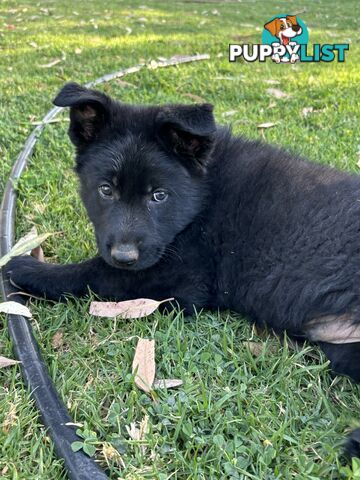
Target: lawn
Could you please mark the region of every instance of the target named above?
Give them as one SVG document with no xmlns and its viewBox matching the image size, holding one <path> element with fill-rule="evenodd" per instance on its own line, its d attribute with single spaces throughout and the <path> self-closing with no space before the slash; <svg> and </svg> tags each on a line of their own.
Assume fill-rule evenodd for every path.
<svg viewBox="0 0 360 480">
<path fill-rule="evenodd" d="M 88 314 L 90 298 L 59 305 L 32 300 L 33 327 L 52 377 L 67 407 L 82 431 L 94 431 L 92 442 L 97 448 L 95 456 L 113 479 L 360 479 L 360 462 L 354 462 L 354 471 L 344 463 L 340 448 L 346 432 L 360 424 L 360 389 L 345 378 L 331 377 L 326 359 L 316 347 L 308 345 L 298 349 L 271 336 L 260 336 L 244 319 L 231 312 L 220 314 L 201 311 L 195 318 L 184 318 L 180 311 L 164 317 L 157 312 L 146 319 L 128 321 L 94 318 Z M 163 69 L 148 69 L 99 87 L 127 103 L 193 102 L 196 96 L 215 104 L 215 115 L 219 123 L 231 123 L 235 132 L 281 145 L 317 161 L 359 174 L 360 146 L 356 135 L 360 126 L 358 95 L 360 75 L 360 35 L 355 14 L 358 1 L 301 1 L 301 17 L 308 26 L 312 43 L 351 43 L 345 63 L 283 65 L 227 62 L 228 43 L 258 43 L 264 22 L 278 13 L 299 11 L 299 2 L 278 1 L 256 2 L 148 1 L 144 0 L 4 1 L 0 4 L 0 122 L 1 142 L 0 187 L 2 191 L 11 166 L 33 126 L 51 107 L 51 100 L 65 81 L 87 82 L 106 73 L 156 58 L 209 52 L 211 60 Z M 40 232 L 62 232 L 46 241 L 44 248 L 47 261 L 64 263 L 89 258 L 96 250 L 93 233 L 77 195 L 77 182 L 72 169 L 73 149 L 66 135 L 68 125 L 66 112 L 59 116 L 61 121 L 48 126 L 39 141 L 29 167 L 19 183 L 17 230 L 19 236 L 35 224 Z M 18 366 L 0 371 L 0 479 L 42 480 L 67 478 L 43 426 L 28 392 L 24 387 Z M 157 378 L 180 378 L 184 383 L 178 390 L 159 390 L 157 403 L 135 387 L 130 368 L 138 336 L 156 339 Z M 131 440 L 127 427 L 148 417 L 148 430 L 142 442 Z M 13 356 L 5 324 L 0 336 L 1 355 Z M 267 91 L 275 87 L 289 96 L 277 99 Z M 267 121 L 277 125 L 263 131 L 256 126 Z M 252 350 L 250 342 L 256 342 L 258 357 Z M 304 116 L 304 108 L 314 111 Z"/>
</svg>

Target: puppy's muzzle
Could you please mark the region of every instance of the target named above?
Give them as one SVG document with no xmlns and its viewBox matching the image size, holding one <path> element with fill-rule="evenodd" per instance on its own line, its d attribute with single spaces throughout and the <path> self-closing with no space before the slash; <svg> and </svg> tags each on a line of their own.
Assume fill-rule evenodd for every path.
<svg viewBox="0 0 360 480">
<path fill-rule="evenodd" d="M 111 249 L 111 256 L 113 260 L 118 266 L 129 267 L 134 265 L 138 261 L 139 257 L 139 251 L 137 247 L 133 244 L 116 244 Z"/>
</svg>

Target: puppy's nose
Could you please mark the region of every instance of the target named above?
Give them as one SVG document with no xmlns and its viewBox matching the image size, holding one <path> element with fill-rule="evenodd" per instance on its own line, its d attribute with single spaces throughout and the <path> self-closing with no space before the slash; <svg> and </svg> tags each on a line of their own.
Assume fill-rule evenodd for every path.
<svg viewBox="0 0 360 480">
<path fill-rule="evenodd" d="M 297 32 L 301 29 L 300 25 L 296 25 L 298 24 L 292 26 L 293 31 Z"/>
<path fill-rule="evenodd" d="M 136 263 L 139 257 L 139 251 L 137 247 L 133 244 L 119 244 L 111 247 L 111 256 L 114 261 L 120 265 L 130 266 Z"/>
</svg>

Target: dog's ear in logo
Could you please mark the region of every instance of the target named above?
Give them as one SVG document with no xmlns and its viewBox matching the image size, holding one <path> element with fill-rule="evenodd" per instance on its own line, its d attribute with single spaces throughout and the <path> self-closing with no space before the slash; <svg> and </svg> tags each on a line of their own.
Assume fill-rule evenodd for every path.
<svg viewBox="0 0 360 480">
<path fill-rule="evenodd" d="M 276 18 L 271 21 L 265 24 L 264 27 L 267 30 L 271 33 L 271 35 L 278 37 L 277 33 L 280 31 L 280 27 L 281 21 L 279 18 Z"/>
<path fill-rule="evenodd" d="M 296 16 L 297 15 L 287 15 L 286 20 L 291 23 L 291 27 L 297 35 L 300 35 L 302 31 L 302 29 L 298 23 Z"/>
<path fill-rule="evenodd" d="M 288 15 L 286 16 L 286 20 L 288 20 L 294 28 L 294 25 L 298 26 L 297 20 L 296 19 L 296 15 Z"/>
</svg>

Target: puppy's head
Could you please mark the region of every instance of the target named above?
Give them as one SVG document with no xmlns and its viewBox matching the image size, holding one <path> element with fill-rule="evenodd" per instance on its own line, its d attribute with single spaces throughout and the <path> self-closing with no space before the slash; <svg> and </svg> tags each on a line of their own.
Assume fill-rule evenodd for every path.
<svg viewBox="0 0 360 480">
<path fill-rule="evenodd" d="M 76 148 L 76 171 L 80 179 L 82 199 L 95 229 L 99 252 L 110 265 L 124 269 L 139 270 L 151 267 L 161 258 L 178 233 L 185 228 L 201 210 L 206 193 L 206 174 L 211 155 L 216 130 L 211 105 L 173 105 L 157 107 L 140 107 L 119 103 L 100 92 L 84 88 L 74 82 L 65 85 L 54 100 L 55 106 L 70 107 L 70 120 L 69 135 Z"/>
<path fill-rule="evenodd" d="M 292 15 L 289 15 L 283 18 L 276 18 L 270 22 L 264 25 L 264 28 L 268 30 L 272 35 L 280 39 L 280 40 L 283 45 L 287 45 L 292 39 L 294 37 L 302 33 L 302 28 L 297 22 L 296 16 Z"/>
</svg>

